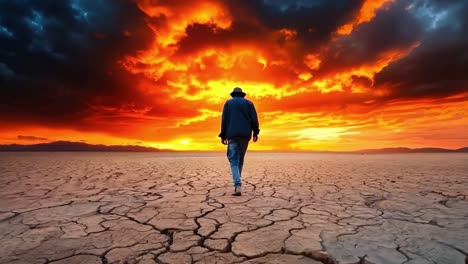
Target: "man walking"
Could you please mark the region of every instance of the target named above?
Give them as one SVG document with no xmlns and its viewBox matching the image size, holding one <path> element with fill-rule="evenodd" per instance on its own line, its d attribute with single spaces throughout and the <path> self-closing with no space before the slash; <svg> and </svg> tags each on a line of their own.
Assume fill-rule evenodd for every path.
<svg viewBox="0 0 468 264">
<path fill-rule="evenodd" d="M 240 196 L 242 183 L 241 181 L 242 169 L 244 161 L 244 157 L 253 131 L 253 142 L 258 141 L 259 128 L 259 124 L 256 111 L 253 103 L 245 98 L 246 94 L 239 87 L 235 87 L 230 94 L 233 97 L 225 102 L 223 109 L 221 124 L 221 132 L 219 135 L 222 144 L 227 145 L 227 157 L 230 163 L 234 187 L 234 191 L 233 195 Z"/>
</svg>

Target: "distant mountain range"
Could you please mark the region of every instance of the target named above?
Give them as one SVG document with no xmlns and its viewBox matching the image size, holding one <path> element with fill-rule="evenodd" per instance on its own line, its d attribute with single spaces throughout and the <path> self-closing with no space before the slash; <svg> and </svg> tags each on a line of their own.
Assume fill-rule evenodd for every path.
<svg viewBox="0 0 468 264">
<path fill-rule="evenodd" d="M 26 145 L 10 144 L 12 145 L 0 145 L 0 151 L 33 151 L 56 152 L 62 152 L 66 151 L 75 152 L 87 152 L 85 151 L 94 152 L 170 152 L 174 150 L 172 150 L 155 148 L 132 145 L 114 145 L 110 146 L 106 145 L 95 145 L 79 142 L 59 141 L 54 142 Z"/>
<path fill-rule="evenodd" d="M 0 145 L 0 151 L 6 152 L 7 151 L 32 151 L 55 152 L 63 152 L 67 151 L 74 152 L 152 152 L 172 152 L 175 150 L 166 149 L 162 149 L 132 145 L 94 145 L 80 142 L 56 141 L 57 142 L 23 145 L 14 144 L 6 145 Z M 468 147 L 456 149 L 430 148 L 417 148 L 413 149 L 409 148 L 398 147 L 396 148 L 369 149 L 354 151 L 350 153 L 468 153 Z M 335 153 L 332 151 L 328 151 L 324 153 Z"/>
<path fill-rule="evenodd" d="M 468 153 L 468 147 L 467 147 L 456 149 L 433 148 L 414 148 L 414 149 L 402 147 L 399 147 L 395 148 L 390 148 L 374 149 L 370 149 L 354 151 L 356 153 Z"/>
</svg>

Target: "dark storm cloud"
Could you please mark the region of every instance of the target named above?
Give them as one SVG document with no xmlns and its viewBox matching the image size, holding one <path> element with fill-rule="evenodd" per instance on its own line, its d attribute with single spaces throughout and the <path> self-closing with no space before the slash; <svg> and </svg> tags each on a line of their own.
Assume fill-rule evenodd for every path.
<svg viewBox="0 0 468 264">
<path fill-rule="evenodd" d="M 253 43 L 263 43 L 270 40 L 270 34 L 274 31 L 282 29 L 296 30 L 297 37 L 302 45 L 301 54 L 314 49 L 325 43 L 339 27 L 354 18 L 362 5 L 363 0 L 345 0 L 287 1 L 264 1 L 260 0 L 244 1 L 230 0 L 226 2 L 233 19 L 231 27 L 224 30 L 208 24 L 197 24 L 189 26 L 186 31 L 187 36 L 180 41 L 178 54 L 186 54 L 210 46 L 226 46 L 234 42 Z"/>
<path fill-rule="evenodd" d="M 275 29 L 288 28 L 297 30 L 298 36 L 306 45 L 313 46 L 320 44 L 323 40 L 328 40 L 332 33 L 336 31 L 339 27 L 353 19 L 357 14 L 364 1 L 362 0 L 336 0 L 332 1 L 328 0 L 292 1 L 282 1 L 264 0 L 254 9 L 260 19 L 267 27 Z"/>
<path fill-rule="evenodd" d="M 367 23 L 364 23 L 355 28 L 351 34 L 339 37 L 330 47 L 323 59 L 320 73 L 327 74 L 348 69 L 362 65 L 371 64 L 378 60 L 379 56 L 386 52 L 406 49 L 418 42 L 423 34 L 423 25 L 415 16 L 406 11 L 408 5 L 406 1 L 400 1 L 389 5 L 388 8 L 378 11 L 374 19 Z"/>
<path fill-rule="evenodd" d="M 188 26 L 186 30 L 186 36 L 179 41 L 176 56 L 185 55 L 210 47 L 224 48 L 236 43 L 245 43 L 265 40 L 268 36 L 268 31 L 260 27 L 256 27 L 243 22 L 234 22 L 230 29 L 224 30 L 213 24 L 202 24 L 196 23 Z"/>
<path fill-rule="evenodd" d="M 59 1 L 20 1 L 0 0 L 0 75 L 0 115 L 3 120 L 28 120 L 44 124 L 72 122 L 90 114 L 88 106 L 91 101 L 101 98 L 101 102 L 114 106 L 126 100 L 141 100 L 134 93 L 125 72 L 117 66 L 117 61 L 122 55 L 134 53 L 138 50 L 146 48 L 151 41 L 152 33 L 146 25 L 143 14 L 131 0 L 119 0 L 81 1 L 77 0 Z"/>
<path fill-rule="evenodd" d="M 387 85 L 393 88 L 392 98 L 443 97 L 468 91 L 468 19 L 466 15 L 468 11 L 468 1 L 413 1 L 415 2 L 410 12 L 421 19 L 425 24 L 425 33 L 421 40 L 420 46 L 407 56 L 390 64 L 375 76 L 375 86 Z"/>
</svg>

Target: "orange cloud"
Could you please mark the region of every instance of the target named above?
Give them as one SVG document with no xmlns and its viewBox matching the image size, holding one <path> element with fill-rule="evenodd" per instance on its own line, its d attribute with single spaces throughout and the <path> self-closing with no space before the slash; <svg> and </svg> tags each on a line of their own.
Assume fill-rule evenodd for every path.
<svg viewBox="0 0 468 264">
<path fill-rule="evenodd" d="M 385 5 L 394 1 L 395 0 L 366 0 L 362 6 L 356 18 L 351 22 L 341 26 L 342 27 L 338 28 L 337 33 L 341 35 L 346 35 L 351 33 L 355 27 L 363 23 L 371 21 L 375 16 L 376 11 L 380 9 L 381 8 L 385 8 Z"/>
</svg>

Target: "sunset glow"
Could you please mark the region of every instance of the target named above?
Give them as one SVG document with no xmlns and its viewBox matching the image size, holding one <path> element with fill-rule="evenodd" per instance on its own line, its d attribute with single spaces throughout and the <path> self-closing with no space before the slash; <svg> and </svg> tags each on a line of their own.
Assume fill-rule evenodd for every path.
<svg viewBox="0 0 468 264">
<path fill-rule="evenodd" d="M 91 1 L 62 1 L 49 9 L 45 3 L 19 7 L 13 1 L 0 11 L 0 106 L 0 144 L 29 144 L 62 140 L 111 145 L 139 145 L 166 149 L 215 151 L 224 150 L 218 139 L 222 106 L 235 86 L 241 87 L 256 107 L 260 123 L 259 141 L 248 148 L 255 150 L 331 150 L 344 151 L 374 148 L 399 147 L 433 147 L 456 148 L 468 146 L 468 30 L 466 20 L 467 3 L 440 3 L 436 1 L 394 1 L 390 0 L 342 1 L 277 1 L 264 0 L 240 1 L 209 0 L 205 1 L 125 0 L 98 4 Z M 17 24 L 14 12 L 19 8 L 24 24 Z M 2 16 L 7 10 L 13 10 L 11 15 Z"/>
</svg>

